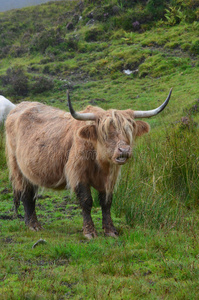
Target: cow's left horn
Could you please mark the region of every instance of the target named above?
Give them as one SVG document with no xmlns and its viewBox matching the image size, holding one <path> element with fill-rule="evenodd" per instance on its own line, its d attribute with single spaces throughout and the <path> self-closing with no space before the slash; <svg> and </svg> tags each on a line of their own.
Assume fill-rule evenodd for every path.
<svg viewBox="0 0 199 300">
<path fill-rule="evenodd" d="M 69 109 L 72 116 L 74 118 L 78 120 L 86 121 L 91 120 L 96 120 L 96 118 L 95 114 L 91 113 L 79 113 L 74 110 L 72 106 L 69 94 L 69 92 L 67 89 L 67 96 Z"/>
<path fill-rule="evenodd" d="M 159 113 L 165 108 L 169 101 L 172 91 L 172 89 L 171 89 L 167 98 L 162 105 L 155 109 L 146 111 L 134 111 L 134 118 L 149 118 L 158 114 Z"/>
</svg>

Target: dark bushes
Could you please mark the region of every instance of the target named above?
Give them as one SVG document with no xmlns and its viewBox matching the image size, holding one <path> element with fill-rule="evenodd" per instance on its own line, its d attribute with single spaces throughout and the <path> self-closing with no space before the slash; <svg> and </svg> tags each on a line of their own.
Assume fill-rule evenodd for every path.
<svg viewBox="0 0 199 300">
<path fill-rule="evenodd" d="M 104 31 L 103 33 L 102 29 L 95 27 L 93 28 L 92 28 L 89 30 L 85 32 L 85 41 L 90 42 L 94 42 L 102 39 L 103 36 L 104 38 Z"/>
<path fill-rule="evenodd" d="M 197 41 L 192 42 L 192 44 L 190 48 L 191 53 L 193 53 L 195 55 L 199 55 L 199 40 L 195 40 Z"/>
<path fill-rule="evenodd" d="M 157 20 L 163 17 L 164 15 L 166 6 L 169 1 L 155 0 L 149 0 L 147 3 L 146 8 L 148 12 L 152 15 L 152 19 Z"/>
<path fill-rule="evenodd" d="M 41 93 L 47 91 L 52 90 L 54 86 L 54 83 L 52 79 L 43 76 L 31 77 L 27 74 L 26 73 L 22 66 L 14 66 L 14 67 L 7 69 L 6 74 L 0 78 L 4 91 L 7 95 L 22 96 L 26 96 L 30 93 L 34 94 Z"/>
<path fill-rule="evenodd" d="M 59 31 L 54 30 L 56 29 L 51 29 L 49 30 L 45 30 L 41 32 L 34 35 L 31 41 L 29 51 L 30 49 L 30 52 L 38 51 L 42 53 L 45 53 L 45 50 L 50 46 L 55 46 L 60 44 L 64 42 L 64 40 L 61 36 Z"/>
<path fill-rule="evenodd" d="M 2 84 L 3 86 L 7 86 L 9 95 L 10 93 L 12 94 L 22 96 L 26 96 L 28 93 L 28 79 L 22 67 L 20 66 L 15 66 L 15 67 L 7 69 L 6 74 L 5 76 L 2 76 Z"/>
<path fill-rule="evenodd" d="M 52 79 L 46 77 L 40 76 L 36 77 L 34 77 L 34 81 L 32 85 L 31 86 L 31 92 L 34 94 L 40 93 L 50 90 L 52 90 L 54 86 L 54 83 Z"/>
</svg>

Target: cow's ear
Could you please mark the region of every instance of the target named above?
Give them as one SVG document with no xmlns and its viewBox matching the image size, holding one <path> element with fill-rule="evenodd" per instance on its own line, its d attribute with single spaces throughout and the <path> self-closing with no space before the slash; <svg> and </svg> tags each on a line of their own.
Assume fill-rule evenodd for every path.
<svg viewBox="0 0 199 300">
<path fill-rule="evenodd" d="M 96 141 L 97 139 L 97 135 L 96 126 L 94 125 L 87 125 L 81 128 L 80 129 L 78 132 L 78 134 L 81 138 L 89 140 Z"/>
<path fill-rule="evenodd" d="M 141 120 L 137 121 L 136 122 L 136 136 L 142 136 L 144 134 L 149 132 L 150 130 L 150 125 L 147 123 L 143 121 L 139 121 Z"/>
</svg>

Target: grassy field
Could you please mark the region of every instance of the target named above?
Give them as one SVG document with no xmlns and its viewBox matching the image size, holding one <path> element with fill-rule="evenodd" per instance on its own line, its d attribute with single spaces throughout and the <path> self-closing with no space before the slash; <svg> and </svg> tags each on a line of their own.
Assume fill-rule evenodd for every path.
<svg viewBox="0 0 199 300">
<path fill-rule="evenodd" d="M 154 1 L 119 1 L 113 0 L 97 2 L 85 1 L 83 6 L 77 1 L 61 1 L 0 14 L 1 23 L 0 56 L 0 93 L 17 104 L 23 100 L 38 101 L 67 110 L 66 97 L 66 90 L 70 89 L 71 96 L 75 109 L 80 109 L 89 104 L 105 108 L 145 110 L 154 108 L 164 101 L 171 87 L 173 91 L 169 105 L 160 115 L 148 120 L 151 127 L 151 133 L 137 140 L 133 157 L 129 163 L 123 167 L 119 184 L 115 192 L 112 209 L 114 223 L 119 233 L 118 239 L 105 238 L 101 226 L 101 212 L 95 191 L 93 190 L 94 205 L 92 215 L 99 236 L 89 242 L 83 237 L 81 210 L 75 196 L 68 191 L 58 192 L 40 189 L 36 209 L 43 228 L 41 232 L 32 232 L 25 227 L 23 205 L 20 206 L 18 219 L 14 214 L 12 188 L 9 182 L 9 173 L 6 165 L 4 127 L 0 127 L 0 299 L 138 299 L 199 299 L 199 293 L 199 142 L 198 135 L 199 121 L 199 71 L 198 6 L 197 1 Z M 152 3 L 157 3 L 159 10 L 154 11 Z M 45 241 L 33 247 L 40 238 Z M 124 70 L 131 70 L 131 75 L 125 75 Z M 73 29 L 68 29 L 69 22 L 73 25 Z"/>
</svg>

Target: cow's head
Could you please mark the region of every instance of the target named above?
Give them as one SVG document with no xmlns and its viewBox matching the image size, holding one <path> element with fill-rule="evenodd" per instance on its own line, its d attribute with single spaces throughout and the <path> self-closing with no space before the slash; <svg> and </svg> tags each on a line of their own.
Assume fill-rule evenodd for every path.
<svg viewBox="0 0 199 300">
<path fill-rule="evenodd" d="M 70 98 L 68 92 L 68 103 L 71 115 L 76 119 L 83 121 L 91 121 L 90 124 L 85 124 L 85 126 L 81 127 L 78 133 L 80 137 L 93 142 L 97 151 L 98 160 L 108 161 L 113 163 L 119 165 L 125 164 L 127 160 L 131 157 L 132 153 L 132 148 L 135 138 L 142 135 L 150 130 L 148 123 L 141 121 L 135 121 L 136 118 L 148 118 L 153 116 L 159 113 L 165 108 L 169 101 L 172 89 L 167 98 L 163 104 L 159 107 L 153 110 L 147 111 L 134 111 L 130 109 L 121 111 L 122 110 L 112 110 L 105 111 L 101 109 L 96 109 L 93 107 L 88 107 L 85 113 L 81 113 L 75 112 L 71 104 Z"/>
</svg>

